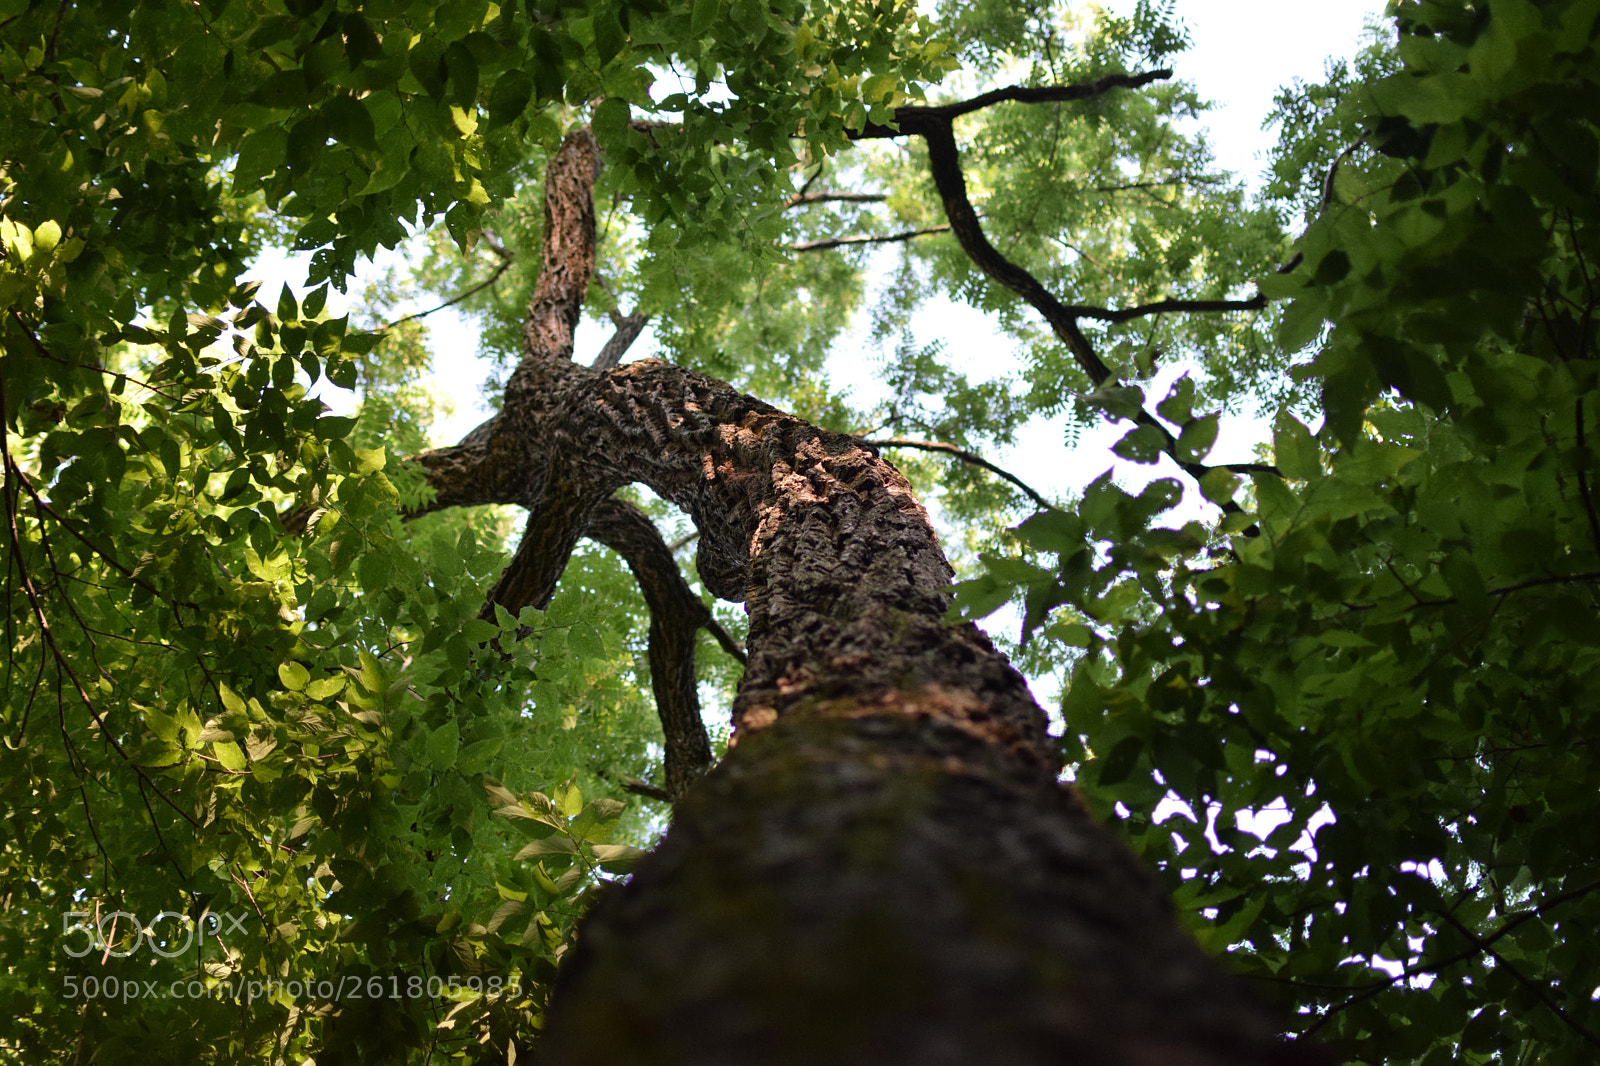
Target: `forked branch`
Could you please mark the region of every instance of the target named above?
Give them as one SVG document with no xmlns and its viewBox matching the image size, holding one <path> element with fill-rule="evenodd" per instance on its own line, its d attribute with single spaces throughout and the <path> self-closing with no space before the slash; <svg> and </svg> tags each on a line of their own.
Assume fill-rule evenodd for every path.
<svg viewBox="0 0 1600 1066">
<path fill-rule="evenodd" d="M 1156 313 L 1256 310 L 1266 304 L 1261 295 L 1246 300 L 1192 301 L 1171 300 L 1120 310 L 1065 303 L 1025 268 L 1009 259 L 988 240 L 969 196 L 952 125 L 955 118 L 1001 102 L 1044 103 L 1089 99 L 1117 89 L 1135 89 L 1172 76 L 1170 68 L 1135 75 L 1110 75 L 1094 81 L 1077 85 L 1003 88 L 963 101 L 938 106 L 910 105 L 896 108 L 892 125 L 869 123 L 856 137 L 860 139 L 890 138 L 907 135 L 922 136 L 928 148 L 930 169 L 953 233 L 970 259 L 988 276 L 1023 299 L 1041 315 L 1097 389 L 1116 377 L 1079 326 L 1079 320 L 1085 318 L 1117 323 Z M 1214 468 L 1179 457 L 1177 437 L 1149 411 L 1141 407 L 1132 421 L 1158 432 L 1164 452 L 1197 482 Z M 1222 508 L 1231 514 L 1241 510 L 1231 501 Z"/>
</svg>

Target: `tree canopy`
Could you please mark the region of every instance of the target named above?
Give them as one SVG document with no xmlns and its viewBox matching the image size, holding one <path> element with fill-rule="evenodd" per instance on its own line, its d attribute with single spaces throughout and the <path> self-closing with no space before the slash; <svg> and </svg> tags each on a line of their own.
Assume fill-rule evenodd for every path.
<svg viewBox="0 0 1600 1066">
<path fill-rule="evenodd" d="M 507 393 L 542 299 L 614 333 L 600 360 L 613 367 L 648 324 L 660 355 L 893 457 L 920 493 L 936 497 L 960 581 L 951 623 L 1016 605 L 1023 631 L 998 641 L 1029 676 L 1063 679 L 1054 747 L 1085 801 L 1161 874 L 1192 932 L 1340 1062 L 1586 1063 L 1600 1045 L 1594 674 L 1600 647 L 1596 288 L 1600 99 L 1597 0 L 1405 0 L 1362 56 L 1281 94 L 1273 181 L 1253 198 L 1185 131 L 1204 105 L 1164 64 L 1185 45 L 1176 5 L 1146 1 L 1125 19 L 1082 5 L 842 3 L 273 0 L 79 4 L 0 0 L 0 257 L 7 657 L 0 779 L 0 997 L 17 1023 L 0 1046 L 31 1061 L 500 1061 L 536 1046 L 553 980 L 591 900 L 640 858 L 729 733 L 699 730 L 699 701 L 730 707 L 748 636 L 724 549 L 654 496 L 626 489 L 557 573 L 522 587 L 517 559 L 543 527 L 502 492 L 453 492 L 441 469 L 489 437 L 431 449 L 427 319 L 398 306 L 449 302 L 480 319 Z M 1076 499 L 1050 499 L 982 460 L 1032 418 L 1060 413 L 1127 424 L 1115 454 L 1169 474 L 1132 493 L 1103 476 Z M 586 129 L 595 144 L 593 278 L 562 295 L 548 205 L 561 146 Z M 915 329 L 934 296 L 983 309 L 1017 345 L 1019 374 L 989 376 Z M 824 362 L 853 316 L 869 323 L 891 399 L 865 410 L 831 387 Z M 1254 406 L 1274 418 L 1272 447 L 1250 464 L 1208 463 L 1222 411 Z M 246 280 L 252 258 L 275 246 L 311 252 L 307 293 L 264 293 Z M 421 245 L 399 271 L 338 298 L 380 250 Z M 1215 516 L 1176 527 L 1162 518 L 1188 492 Z M 1148 387 L 1159 362 L 1193 368 L 1162 396 Z"/>
</svg>

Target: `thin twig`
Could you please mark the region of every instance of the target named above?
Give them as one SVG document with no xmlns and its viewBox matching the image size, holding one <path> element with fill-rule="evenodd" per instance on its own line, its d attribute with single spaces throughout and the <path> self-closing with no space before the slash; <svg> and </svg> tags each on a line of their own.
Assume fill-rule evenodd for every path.
<svg viewBox="0 0 1600 1066">
<path fill-rule="evenodd" d="M 633 794 L 668 803 L 672 801 L 671 795 L 664 789 L 635 778 L 624 776 L 620 782 L 623 791 Z"/>
<path fill-rule="evenodd" d="M 1551 896 L 1538 907 L 1511 916 L 1493 933 L 1474 940 L 1472 946 L 1444 959 L 1433 962 L 1412 972 L 1438 974 L 1451 966 L 1485 950 L 1526 922 L 1544 914 L 1558 905 L 1600 889 L 1600 880 Z M 1359 993 L 1326 1011 L 1314 1025 L 1302 1032 L 1302 1037 L 1310 1036 L 1327 1024 L 1339 1013 L 1361 1001 L 1389 988 L 1401 979 L 1401 975 L 1390 975 L 1363 987 Z"/>
<path fill-rule="evenodd" d="M 788 210 L 796 207 L 822 203 L 838 202 L 861 203 L 877 203 L 887 201 L 888 197 L 884 194 L 824 192 L 802 192 L 797 193 L 784 203 L 783 209 Z"/>
<path fill-rule="evenodd" d="M 1016 486 L 1041 508 L 1050 508 L 1054 506 L 1047 499 L 1018 477 L 975 454 L 948 443 L 905 438 L 878 439 L 863 442 L 878 447 L 903 447 L 948 454 L 963 461 L 987 470 Z"/>
<path fill-rule="evenodd" d="M 477 293 L 493 285 L 512 265 L 513 259 L 502 255 L 500 263 L 488 278 L 438 305 L 427 310 L 403 316 L 380 327 L 374 332 L 383 333 L 407 322 L 421 319 L 460 303 Z"/>
<path fill-rule="evenodd" d="M 1579 1022 L 1574 1019 L 1537 983 L 1531 980 L 1518 968 L 1478 937 L 1450 912 L 1442 916 L 1465 938 L 1507 971 L 1512 977 L 1558 1016 L 1565 1024 L 1593 1046 L 1600 1048 L 1600 1038 Z"/>
<path fill-rule="evenodd" d="M 789 250 L 799 252 L 823 250 L 846 246 L 888 243 L 907 241 L 925 235 L 947 232 L 952 228 L 948 223 L 935 226 L 887 235 L 860 236 L 822 239 L 788 245 Z"/>
<path fill-rule="evenodd" d="M 1215 312 L 1250 311 L 1263 309 L 1267 303 L 1266 297 L 1258 292 L 1255 296 L 1241 300 L 1192 300 L 1168 299 L 1157 302 L 1119 310 L 1085 305 L 1069 305 L 1067 310 L 1075 316 L 1113 323 L 1120 323 L 1148 315 L 1177 312 Z"/>
</svg>

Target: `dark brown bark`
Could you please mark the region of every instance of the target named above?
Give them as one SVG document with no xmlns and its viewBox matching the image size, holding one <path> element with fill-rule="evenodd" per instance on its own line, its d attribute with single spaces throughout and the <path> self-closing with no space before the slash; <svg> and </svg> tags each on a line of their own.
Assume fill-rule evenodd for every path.
<svg viewBox="0 0 1600 1066">
<path fill-rule="evenodd" d="M 697 630 L 714 625 L 710 610 L 681 578 L 676 563 L 654 524 L 640 509 L 614 497 L 602 502 L 592 516 L 585 534 L 617 552 L 629 566 L 642 590 L 650 613 L 649 658 L 652 687 L 664 735 L 666 794 L 674 803 L 682 798 L 689 788 L 712 764 L 712 752 L 701 715 L 695 672 L 695 643 Z"/>
<path fill-rule="evenodd" d="M 650 587 L 655 547 L 627 548 L 640 526 L 608 498 L 621 485 L 639 481 L 690 513 L 699 529 L 699 573 L 714 595 L 746 603 L 750 624 L 747 668 L 735 698 L 733 749 L 679 804 L 667 840 L 586 920 L 575 955 L 564 965 L 539 1053 L 546 1063 L 1087 1063 L 1210 1066 L 1297 1061 L 1266 1015 L 1183 933 L 1160 886 L 1057 780 L 1061 767 L 1043 715 L 1020 676 L 974 626 L 947 624 L 951 570 L 908 483 L 869 443 L 821 429 L 696 373 L 650 359 L 603 371 L 570 363 L 570 340 L 539 316 L 577 321 L 562 304 L 535 301 L 526 355 L 508 385 L 502 414 L 467 443 L 422 458 L 441 499 L 507 498 L 530 509 L 529 532 L 494 596 L 504 602 L 543 603 L 579 534 L 617 542 L 646 563 L 641 579 L 653 608 L 682 596 Z M 592 143 L 574 135 L 553 165 L 550 224 L 582 230 L 587 216 L 557 184 L 592 160 Z M 560 258 L 565 292 L 581 294 L 576 243 L 546 238 L 546 255 Z M 680 601 L 684 626 L 695 609 Z"/>
</svg>

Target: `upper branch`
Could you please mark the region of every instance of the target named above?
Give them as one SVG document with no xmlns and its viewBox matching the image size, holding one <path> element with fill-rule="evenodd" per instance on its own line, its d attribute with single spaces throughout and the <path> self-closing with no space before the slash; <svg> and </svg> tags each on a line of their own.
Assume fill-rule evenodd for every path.
<svg viewBox="0 0 1600 1066">
<path fill-rule="evenodd" d="M 1070 305 L 1067 310 L 1075 316 L 1109 322 L 1114 324 L 1149 315 L 1178 312 L 1220 312 L 1262 310 L 1268 302 L 1264 294 L 1258 293 L 1251 298 L 1240 300 L 1183 300 L 1169 299 L 1119 310 L 1087 305 Z"/>
<path fill-rule="evenodd" d="M 592 192 L 599 168 L 599 149 L 588 127 L 570 133 L 547 168 L 544 202 L 544 241 L 540 274 L 523 329 L 527 353 L 563 359 L 571 358 L 574 334 L 595 262 L 595 211 Z"/>
<path fill-rule="evenodd" d="M 871 235 L 821 239 L 789 245 L 789 250 L 798 252 L 823 250 L 847 246 L 901 242 L 910 240 L 920 236 L 951 231 L 951 227 L 948 223 L 934 226 L 885 235 Z"/>
<path fill-rule="evenodd" d="M 1003 102 L 1040 103 L 1077 101 L 1102 95 L 1114 89 L 1136 89 L 1152 82 L 1172 78 L 1173 71 L 1168 67 L 1138 74 L 1111 74 L 1091 82 L 1070 85 L 1033 87 L 1013 86 L 992 90 L 967 100 L 940 105 L 905 105 L 895 109 L 895 121 L 902 129 L 871 123 L 857 136 L 861 138 L 895 137 L 911 131 L 904 129 L 905 122 L 938 121 L 948 122 L 957 117 Z"/>
<path fill-rule="evenodd" d="M 637 312 L 624 316 L 616 312 L 612 313 L 611 318 L 616 330 L 591 365 L 592 369 L 601 370 L 609 369 L 619 364 L 622 357 L 642 332 L 649 321 L 650 315 Z"/>
<path fill-rule="evenodd" d="M 1015 87 L 996 90 L 965 101 L 939 106 L 905 106 L 895 109 L 895 126 L 868 123 L 858 139 L 920 135 L 928 146 L 930 171 L 953 233 L 968 256 L 985 274 L 1026 301 L 1043 317 L 1096 387 L 1104 385 L 1115 377 L 1110 367 L 1101 359 L 1079 325 L 1080 318 L 1119 322 L 1145 315 L 1177 310 L 1241 310 L 1264 306 L 1264 296 L 1245 301 L 1168 301 L 1117 311 L 1063 302 L 1029 271 L 1006 257 L 989 241 L 969 197 L 954 133 L 954 118 L 1002 101 L 1041 102 L 1085 99 L 1119 88 L 1134 88 L 1171 76 L 1171 70 L 1163 69 L 1136 75 L 1109 75 L 1094 82 L 1065 86 L 1031 88 Z M 1178 457 L 1176 436 L 1151 413 L 1141 407 L 1133 421 L 1159 433 L 1163 451 L 1197 481 L 1213 468 Z M 1224 512 L 1238 512 L 1237 504 L 1223 504 Z"/>
<path fill-rule="evenodd" d="M 884 202 L 889 198 L 883 194 L 824 192 L 796 192 L 782 207 L 787 210 L 798 206 L 831 202 L 876 203 Z"/>
</svg>

